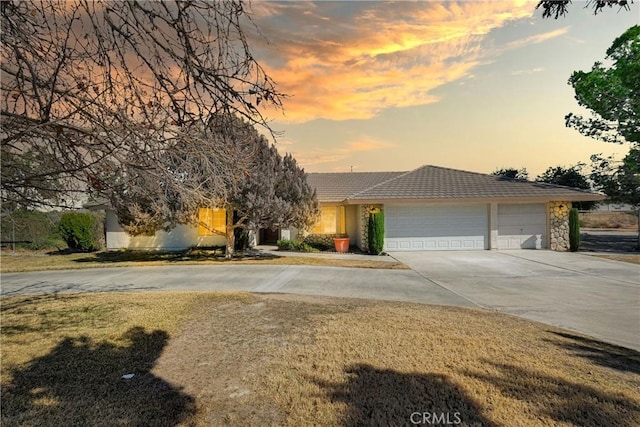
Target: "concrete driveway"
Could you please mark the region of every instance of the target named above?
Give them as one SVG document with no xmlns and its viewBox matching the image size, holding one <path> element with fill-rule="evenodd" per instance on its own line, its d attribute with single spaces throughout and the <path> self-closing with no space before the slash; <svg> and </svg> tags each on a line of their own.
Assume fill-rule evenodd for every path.
<svg viewBox="0 0 640 427">
<path fill-rule="evenodd" d="M 413 270 L 385 270 L 331 267 L 260 265 L 217 265 L 210 266 L 185 265 L 179 266 L 112 268 L 1 274 L 1 295 L 35 294 L 73 292 L 153 291 L 160 290 L 243 291 L 267 293 L 289 293 L 324 296 L 360 298 L 424 303 L 429 304 L 475 307 L 473 303 L 425 279 Z"/>
<path fill-rule="evenodd" d="M 395 252 L 390 255 L 409 266 L 425 278 L 482 307 L 573 330 L 640 351 L 640 265 L 618 262 L 581 254 L 546 251 L 521 251 L 427 252 Z"/>
<path fill-rule="evenodd" d="M 640 266 L 600 259 L 584 255 L 543 251 L 418 252 L 392 253 L 394 257 L 413 268 L 413 270 L 380 270 L 332 267 L 251 265 L 133 267 L 1 274 L 0 289 L 2 295 L 73 292 L 180 290 L 274 292 L 324 296 L 361 298 L 429 304 L 487 308 L 566 328 L 602 339 L 609 342 L 640 350 Z"/>
</svg>

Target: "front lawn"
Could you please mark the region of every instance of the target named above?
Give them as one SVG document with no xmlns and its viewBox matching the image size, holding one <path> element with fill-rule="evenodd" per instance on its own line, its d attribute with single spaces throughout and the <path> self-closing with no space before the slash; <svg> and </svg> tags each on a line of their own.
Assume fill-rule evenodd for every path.
<svg viewBox="0 0 640 427">
<path fill-rule="evenodd" d="M 461 421 L 462 425 L 533 425 L 640 426 L 640 353 L 545 325 L 487 311 L 434 306 L 283 295 L 255 295 L 243 293 L 156 292 L 3 297 L 1 301 L 2 425 L 408 425 L 417 420 Z"/>
</svg>

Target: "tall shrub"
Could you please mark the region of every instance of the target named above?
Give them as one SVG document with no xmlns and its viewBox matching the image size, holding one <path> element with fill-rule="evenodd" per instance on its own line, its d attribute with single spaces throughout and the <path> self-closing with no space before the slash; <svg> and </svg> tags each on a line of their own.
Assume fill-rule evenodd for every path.
<svg viewBox="0 0 640 427">
<path fill-rule="evenodd" d="M 376 213 L 372 213 L 369 215 L 368 232 L 368 244 L 369 252 L 376 255 L 380 254 L 383 250 L 384 244 L 384 215 L 381 211 Z"/>
<path fill-rule="evenodd" d="M 58 224 L 58 231 L 61 237 L 71 249 L 85 252 L 94 251 L 99 249 L 99 245 L 96 233 L 98 228 L 96 222 L 96 217 L 90 213 L 72 212 L 63 213 Z"/>
<path fill-rule="evenodd" d="M 580 225 L 578 209 L 572 208 L 569 213 L 569 237 L 570 251 L 574 252 L 578 251 L 580 244 Z"/>
</svg>

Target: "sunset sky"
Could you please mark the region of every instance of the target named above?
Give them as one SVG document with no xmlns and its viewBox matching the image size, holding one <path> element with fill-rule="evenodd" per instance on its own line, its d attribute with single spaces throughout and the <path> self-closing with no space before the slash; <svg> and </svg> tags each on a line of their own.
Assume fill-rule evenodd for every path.
<svg viewBox="0 0 640 427">
<path fill-rule="evenodd" d="M 548 167 L 588 161 L 591 153 L 624 154 L 629 148 L 591 140 L 564 126 L 564 117 L 568 112 L 580 113 L 567 81 L 573 70 L 587 70 L 604 56 L 612 41 L 630 27 L 640 22 L 640 6 L 637 1 L 630 10 L 607 9 L 596 16 L 579 1 L 574 1 L 566 18 L 543 20 L 533 1 L 387 2 L 263 2 L 253 2 L 251 8 L 259 34 L 253 34 L 250 39 L 257 58 L 277 83 L 279 90 L 291 96 L 284 103 L 284 112 L 267 111 L 275 130 L 284 132 L 278 143 L 279 150 L 293 153 L 307 172 L 355 171 L 388 171 L 409 170 L 427 164 L 488 173 L 500 167 L 526 167 L 532 179 Z"/>
</svg>

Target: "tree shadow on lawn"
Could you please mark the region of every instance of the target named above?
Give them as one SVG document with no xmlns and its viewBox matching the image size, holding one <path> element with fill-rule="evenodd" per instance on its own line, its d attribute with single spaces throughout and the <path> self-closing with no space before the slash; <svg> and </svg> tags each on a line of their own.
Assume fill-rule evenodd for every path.
<svg viewBox="0 0 640 427">
<path fill-rule="evenodd" d="M 504 396 L 526 402 L 532 409 L 532 413 L 536 412 L 541 416 L 551 418 L 553 422 L 590 427 L 613 426 L 636 426 L 640 417 L 640 402 L 619 394 L 603 392 L 597 388 L 538 372 L 514 365 L 501 363 L 495 363 L 490 360 L 484 360 L 488 367 L 493 366 L 499 372 L 492 374 L 488 369 L 481 372 L 465 371 L 461 372 L 469 377 L 482 380 L 499 389 Z"/>
<path fill-rule="evenodd" d="M 63 294 L 52 293 L 50 294 L 3 297 L 0 301 L 0 313 L 2 317 L 2 335 L 9 338 L 26 333 L 35 333 L 40 334 L 66 327 L 73 327 L 89 321 L 92 329 L 114 326 L 114 319 L 112 315 L 117 307 L 111 304 L 95 304 L 78 306 L 70 303 L 79 296 L 74 294 Z M 36 318 L 38 322 L 25 322 L 23 316 L 30 315 Z M 46 303 L 58 304 L 56 307 Z"/>
<path fill-rule="evenodd" d="M 183 262 L 199 262 L 210 261 L 225 262 L 241 260 L 268 260 L 280 257 L 271 254 L 248 252 L 236 252 L 231 260 L 226 260 L 224 250 L 213 249 L 192 249 L 184 251 L 174 252 L 138 251 L 126 251 L 98 252 L 88 255 L 87 257 L 75 259 L 74 262 L 83 263 L 95 263 L 116 264 L 122 262 L 155 262 L 159 261 L 176 263 Z"/>
<path fill-rule="evenodd" d="M 61 295 L 57 293 L 18 295 L 9 294 L 3 294 L 0 298 L 0 312 L 3 316 L 11 314 L 19 314 L 29 309 L 33 310 L 33 307 L 38 304 L 50 301 L 58 301 L 65 302 L 75 300 L 79 295 L 67 294 Z M 6 325 L 6 318 L 2 318 L 2 333 L 5 333 L 4 328 Z"/>
<path fill-rule="evenodd" d="M 386 369 L 379 369 L 367 364 L 358 364 L 345 369 L 348 379 L 345 383 L 331 383 L 316 379 L 312 380 L 324 389 L 332 401 L 345 402 L 349 408 L 340 424 L 348 426 L 370 426 L 425 425 L 442 425 L 493 426 L 494 424 L 483 416 L 479 405 L 445 375 L 433 374 L 404 373 Z"/>
<path fill-rule="evenodd" d="M 575 355 L 587 359 L 599 365 L 624 372 L 631 372 L 636 374 L 640 374 L 640 352 L 623 347 L 568 333 L 562 332 L 548 331 L 554 335 L 565 339 L 546 339 L 544 340 L 570 351 Z"/>
<path fill-rule="evenodd" d="M 147 334 L 142 327 L 133 327 L 122 336 L 129 344 L 121 347 L 108 342 L 94 342 L 86 336 L 78 338 L 65 337 L 49 354 L 33 360 L 25 367 L 11 372 L 12 381 L 2 388 L 2 425 L 121 425 L 170 426 L 186 421 L 196 412 L 194 399 L 150 372 L 168 341 L 168 334 L 160 329 Z M 132 379 L 122 379 L 123 374 L 136 374 Z"/>
</svg>

